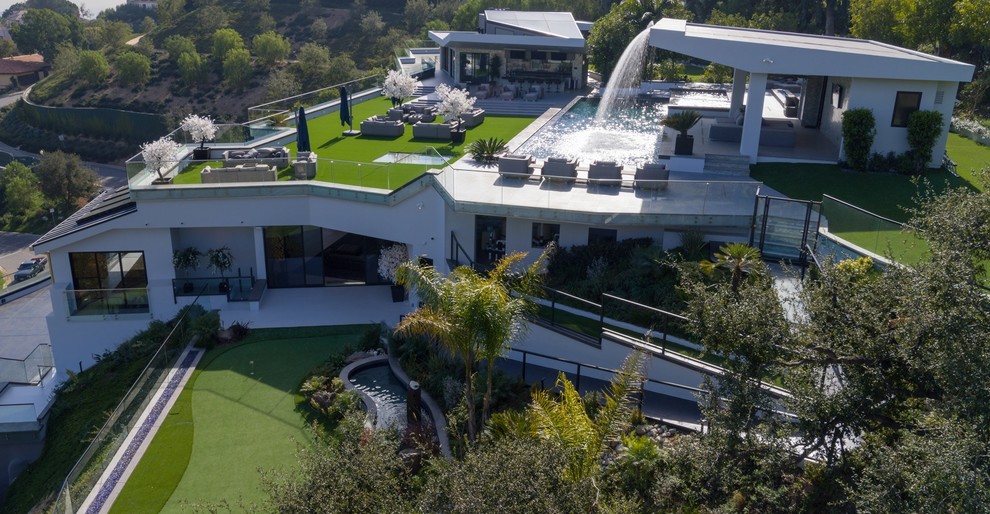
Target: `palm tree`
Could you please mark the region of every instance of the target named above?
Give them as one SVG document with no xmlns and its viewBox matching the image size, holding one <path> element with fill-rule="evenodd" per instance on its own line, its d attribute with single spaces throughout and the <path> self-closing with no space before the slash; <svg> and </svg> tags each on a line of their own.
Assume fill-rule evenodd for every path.
<svg viewBox="0 0 990 514">
<path fill-rule="evenodd" d="M 600 468 L 600 458 L 608 442 L 618 440 L 629 427 L 637 393 L 642 389 L 644 378 L 643 372 L 646 356 L 641 352 L 633 352 L 626 359 L 622 367 L 612 379 L 609 389 L 604 395 L 605 402 L 591 417 L 579 393 L 562 372 L 559 376 L 555 386 L 562 390 L 558 398 L 552 398 L 548 392 L 543 390 L 534 392 L 529 412 L 534 419 L 538 435 L 557 443 L 568 455 L 568 464 L 564 474 L 565 478 L 575 481 L 593 478 Z"/>
<path fill-rule="evenodd" d="M 467 428 L 469 440 L 474 441 L 477 430 L 473 386 L 475 362 L 486 360 L 486 388 L 483 405 L 483 418 L 487 419 L 491 401 L 492 377 L 494 362 L 508 350 L 510 343 L 522 334 L 525 328 L 523 323 L 524 315 L 534 307 L 527 297 L 539 295 L 544 263 L 552 252 L 552 246 L 546 249 L 534 263 L 520 272 L 514 271 L 525 254 L 514 253 L 500 260 L 493 269 L 484 275 L 467 266 L 458 267 L 445 277 L 429 266 L 402 265 L 396 273 L 398 283 L 415 289 L 424 305 L 404 318 L 395 329 L 397 333 L 417 334 L 432 337 L 465 366 L 465 392 L 468 413 Z"/>
<path fill-rule="evenodd" d="M 747 275 L 764 272 L 764 266 L 760 250 L 742 243 L 730 243 L 719 248 L 719 251 L 714 254 L 715 262 L 702 261 L 702 269 L 709 272 L 716 268 L 726 269 L 730 272 L 732 292 L 738 292 L 739 287 Z"/>
</svg>

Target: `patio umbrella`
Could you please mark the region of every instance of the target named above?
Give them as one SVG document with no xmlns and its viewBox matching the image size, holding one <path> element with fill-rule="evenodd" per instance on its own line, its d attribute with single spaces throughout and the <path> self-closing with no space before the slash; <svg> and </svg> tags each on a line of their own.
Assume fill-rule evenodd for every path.
<svg viewBox="0 0 990 514">
<path fill-rule="evenodd" d="M 345 86 L 341 86 L 339 89 L 340 97 L 340 111 L 339 109 L 341 125 L 348 125 L 352 131 L 353 129 L 349 101 L 348 92 Z"/>
<path fill-rule="evenodd" d="M 297 124 L 297 152 L 310 152 L 311 150 L 309 134 L 304 107 L 300 107 L 296 118 Z"/>
</svg>

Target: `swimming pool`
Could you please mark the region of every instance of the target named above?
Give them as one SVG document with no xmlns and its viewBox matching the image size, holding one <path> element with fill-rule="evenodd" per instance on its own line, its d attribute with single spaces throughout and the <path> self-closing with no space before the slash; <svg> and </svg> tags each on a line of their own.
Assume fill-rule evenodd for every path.
<svg viewBox="0 0 990 514">
<path fill-rule="evenodd" d="M 616 112 L 600 124 L 596 124 L 597 100 L 582 99 L 566 111 L 561 113 L 543 127 L 517 149 L 515 153 L 531 155 L 540 159 L 551 157 L 577 158 L 585 163 L 600 160 L 614 161 L 627 165 L 638 165 L 653 159 L 658 153 L 663 128 L 660 123 L 666 115 L 666 106 L 660 103 L 646 102 Z"/>
</svg>

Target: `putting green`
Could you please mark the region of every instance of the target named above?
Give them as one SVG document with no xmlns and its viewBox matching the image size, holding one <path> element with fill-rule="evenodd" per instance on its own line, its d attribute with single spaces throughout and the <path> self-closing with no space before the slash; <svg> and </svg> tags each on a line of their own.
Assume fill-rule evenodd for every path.
<svg viewBox="0 0 990 514">
<path fill-rule="evenodd" d="M 215 350 L 206 354 L 112 508 L 113 513 L 148 512 L 188 512 L 200 506 L 227 503 L 234 512 L 255 511 L 266 496 L 261 484 L 259 470 L 295 467 L 297 446 L 310 440 L 305 420 L 296 407 L 301 398 L 296 391 L 307 374 L 333 354 L 357 343 L 368 326 L 343 327 L 321 327 L 302 329 L 256 330 L 249 339 L 239 345 Z"/>
</svg>

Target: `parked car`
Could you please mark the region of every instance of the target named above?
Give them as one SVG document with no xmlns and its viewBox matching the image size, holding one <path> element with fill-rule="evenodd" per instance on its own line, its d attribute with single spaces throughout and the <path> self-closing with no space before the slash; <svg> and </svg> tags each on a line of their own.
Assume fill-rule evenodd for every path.
<svg viewBox="0 0 990 514">
<path fill-rule="evenodd" d="M 14 275 L 14 282 L 20 282 L 32 278 L 44 270 L 45 270 L 47 263 L 47 257 L 36 257 L 29 260 L 23 261 L 18 268 Z"/>
</svg>

